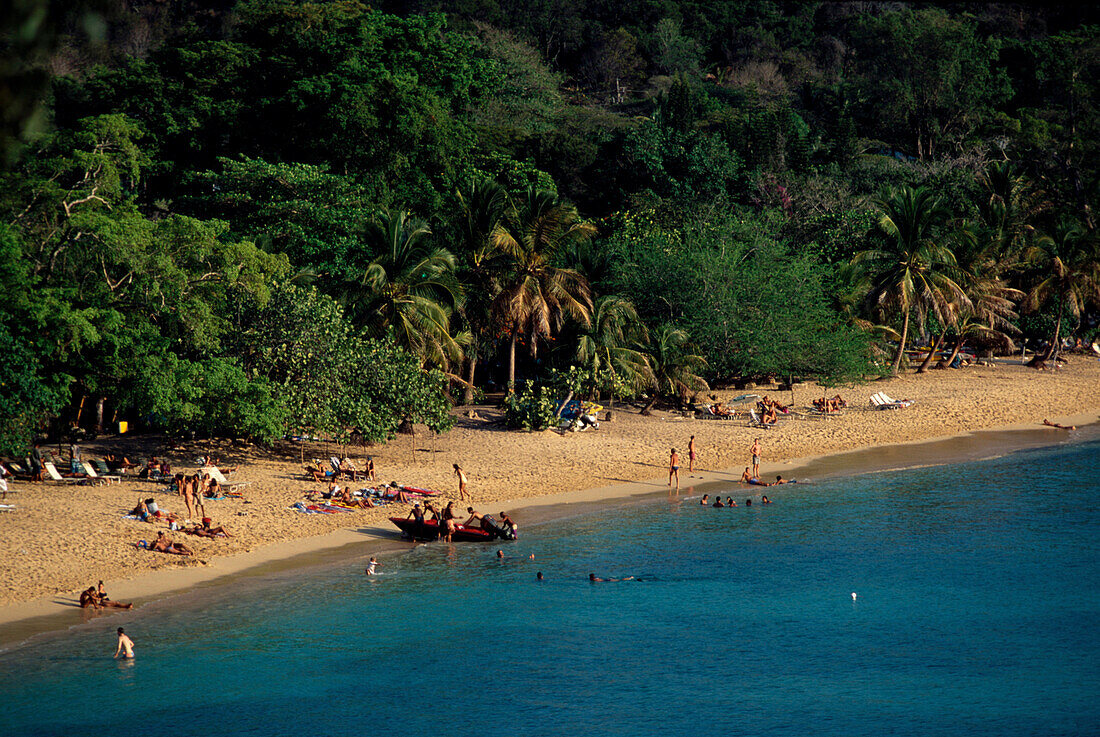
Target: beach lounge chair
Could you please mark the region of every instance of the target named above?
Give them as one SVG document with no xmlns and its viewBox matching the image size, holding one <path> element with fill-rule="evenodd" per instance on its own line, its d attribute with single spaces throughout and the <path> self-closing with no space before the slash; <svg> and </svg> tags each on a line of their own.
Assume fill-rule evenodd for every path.
<svg viewBox="0 0 1100 737">
<path fill-rule="evenodd" d="M 89 478 L 96 482 L 107 484 L 114 483 L 121 483 L 121 476 L 109 474 L 99 474 L 91 462 L 85 461 L 82 464 Z"/>
<path fill-rule="evenodd" d="M 47 476 L 46 481 L 62 483 L 81 483 L 84 479 L 83 475 L 79 477 L 73 476 L 62 476 L 58 471 L 54 463 L 46 461 L 43 466 Z"/>
<path fill-rule="evenodd" d="M 229 493 L 235 493 L 248 486 L 252 482 L 236 482 L 232 483 L 228 481 L 218 468 L 213 466 L 201 468 L 199 472 L 208 474 L 222 487 Z"/>
<path fill-rule="evenodd" d="M 103 460 L 97 459 L 93 459 L 91 462 L 100 477 L 121 480 L 121 474 L 112 473 L 107 463 Z"/>
<path fill-rule="evenodd" d="M 764 423 L 759 413 L 755 410 L 750 410 L 750 426 L 759 429 L 768 429 L 774 425 Z"/>
<path fill-rule="evenodd" d="M 870 397 L 870 402 L 873 407 L 877 409 L 898 409 L 910 406 L 914 402 L 911 400 L 896 400 L 892 399 L 883 392 L 879 392 Z"/>
</svg>

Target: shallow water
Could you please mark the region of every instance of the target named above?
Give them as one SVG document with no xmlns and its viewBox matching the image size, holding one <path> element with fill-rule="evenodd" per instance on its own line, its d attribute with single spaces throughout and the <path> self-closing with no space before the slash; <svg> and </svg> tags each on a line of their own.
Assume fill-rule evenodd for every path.
<svg viewBox="0 0 1100 737">
<path fill-rule="evenodd" d="M 744 507 L 747 489 L 731 488 L 742 507 L 715 510 L 683 496 L 636 504 L 529 529 L 496 560 L 494 547 L 432 545 L 381 559 L 384 576 L 364 577 L 364 560 L 240 584 L 234 589 L 153 606 L 123 624 L 138 646 L 135 662 L 111 661 L 119 617 L 108 617 L 0 657 L 5 699 L 0 728 L 4 734 L 110 733 L 317 735 L 403 731 L 407 734 L 805 735 L 1040 735 L 1100 733 L 1100 611 L 1097 482 L 1100 442 L 1086 442 L 957 466 L 874 474 L 768 489 L 773 505 Z M 590 585 L 588 572 L 607 577 L 637 576 L 642 580 Z"/>
</svg>

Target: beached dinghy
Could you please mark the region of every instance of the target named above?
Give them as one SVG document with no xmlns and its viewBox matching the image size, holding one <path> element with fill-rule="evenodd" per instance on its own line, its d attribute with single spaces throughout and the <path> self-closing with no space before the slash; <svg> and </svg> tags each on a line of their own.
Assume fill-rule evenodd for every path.
<svg viewBox="0 0 1100 737">
<path fill-rule="evenodd" d="M 435 520 L 426 520 L 419 522 L 413 519 L 398 517 L 390 517 L 390 521 L 396 525 L 405 535 L 417 540 L 435 540 L 440 537 L 439 526 Z M 478 528 L 457 525 L 452 537 L 453 542 L 488 542 L 502 535 Z"/>
</svg>

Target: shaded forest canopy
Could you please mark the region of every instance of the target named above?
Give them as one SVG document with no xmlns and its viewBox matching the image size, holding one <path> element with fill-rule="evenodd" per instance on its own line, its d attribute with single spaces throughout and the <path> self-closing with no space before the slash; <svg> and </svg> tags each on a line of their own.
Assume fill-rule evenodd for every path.
<svg viewBox="0 0 1100 737">
<path fill-rule="evenodd" d="M 14 453 L 49 422 L 98 426 L 123 417 L 153 427 L 271 439 L 289 432 L 351 433 L 382 441 L 408 420 L 447 429 L 450 403 L 492 387 L 536 382 L 515 400 L 539 405 L 543 392 L 686 401 L 712 383 L 750 376 L 814 377 L 831 386 L 902 367 L 906 345 L 917 336 L 985 351 L 1097 337 L 1097 89 L 1100 60 L 1097 8 L 1001 3 L 857 3 L 533 0 L 524 4 L 477 0 L 366 3 L 355 0 L 15 0 L 4 15 L 0 96 L 4 101 L 2 190 L 0 343 L 9 359 L 0 370 L 0 446 Z"/>
</svg>

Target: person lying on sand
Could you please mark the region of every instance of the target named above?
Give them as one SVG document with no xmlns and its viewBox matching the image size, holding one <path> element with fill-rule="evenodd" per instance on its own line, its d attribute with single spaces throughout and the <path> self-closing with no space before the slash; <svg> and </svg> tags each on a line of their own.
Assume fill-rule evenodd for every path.
<svg viewBox="0 0 1100 737">
<path fill-rule="evenodd" d="M 353 506 L 361 508 L 370 508 L 375 506 L 372 500 L 361 498 L 354 498 L 351 493 L 350 487 L 346 487 L 334 497 L 339 501 L 348 506 Z"/>
<path fill-rule="evenodd" d="M 171 539 L 167 537 L 163 531 L 160 531 L 156 540 L 149 549 L 155 552 L 185 556 L 193 556 L 196 554 L 182 543 L 174 543 Z"/>
<path fill-rule="evenodd" d="M 1067 426 L 1062 424 L 1050 422 L 1048 419 L 1044 419 L 1042 424 L 1051 427 L 1060 429 L 1071 430 L 1076 430 L 1076 427 L 1072 425 Z"/>
<path fill-rule="evenodd" d="M 233 537 L 223 526 L 213 527 L 211 518 L 204 517 L 201 524 L 182 530 L 187 534 L 213 539 L 219 537 L 223 537 L 228 538 Z"/>
<path fill-rule="evenodd" d="M 382 497 L 390 501 L 396 501 L 407 504 L 415 503 L 413 498 L 400 486 L 395 482 L 391 482 L 390 486 L 387 491 L 385 486 L 382 492 Z"/>
</svg>

